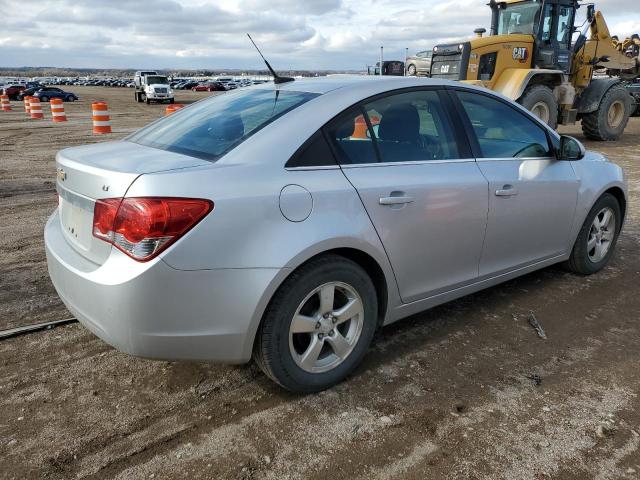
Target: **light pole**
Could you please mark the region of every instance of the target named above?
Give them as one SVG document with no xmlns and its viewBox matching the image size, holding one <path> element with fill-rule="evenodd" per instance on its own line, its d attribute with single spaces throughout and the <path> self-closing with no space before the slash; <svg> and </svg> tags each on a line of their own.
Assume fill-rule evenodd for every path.
<svg viewBox="0 0 640 480">
<path fill-rule="evenodd" d="M 405 48 L 405 53 L 404 70 L 404 76 L 407 76 L 407 68 L 408 52 L 408 48 L 409 47 Z"/>
</svg>

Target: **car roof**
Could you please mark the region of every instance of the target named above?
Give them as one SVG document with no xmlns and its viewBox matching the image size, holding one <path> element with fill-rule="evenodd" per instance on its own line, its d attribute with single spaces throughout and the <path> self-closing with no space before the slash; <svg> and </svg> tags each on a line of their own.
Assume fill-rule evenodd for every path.
<svg viewBox="0 0 640 480">
<path fill-rule="evenodd" d="M 429 86 L 460 85 L 460 83 L 446 80 L 414 77 L 386 76 L 347 75 L 343 76 L 333 76 L 325 77 L 296 79 L 295 81 L 279 84 L 266 84 L 254 86 L 253 88 L 262 89 L 274 89 L 324 94 L 337 90 L 357 90 L 364 86 L 370 87 L 374 85 L 378 87 L 381 92 L 389 90 L 419 86 Z"/>
</svg>

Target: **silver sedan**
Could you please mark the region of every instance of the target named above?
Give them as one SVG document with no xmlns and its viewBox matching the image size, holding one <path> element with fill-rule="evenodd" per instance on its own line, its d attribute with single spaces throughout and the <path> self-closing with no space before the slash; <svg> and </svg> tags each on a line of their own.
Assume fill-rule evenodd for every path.
<svg viewBox="0 0 640 480">
<path fill-rule="evenodd" d="M 57 154 L 57 188 L 60 206 L 45 225 L 45 240 L 49 271 L 60 297 L 82 324 L 108 343 L 129 354 L 160 359 L 191 359 L 241 363 L 254 358 L 266 374 L 285 388 L 301 392 L 320 391 L 342 380 L 362 361 L 377 328 L 429 308 L 561 261 L 576 274 L 587 275 L 600 271 L 611 258 L 627 209 L 627 189 L 622 170 L 598 153 L 586 152 L 578 140 L 556 134 L 522 107 L 488 91 L 463 84 L 407 78 L 333 78 L 257 86 L 206 99 L 156 122 L 120 141 L 66 149 Z"/>
</svg>

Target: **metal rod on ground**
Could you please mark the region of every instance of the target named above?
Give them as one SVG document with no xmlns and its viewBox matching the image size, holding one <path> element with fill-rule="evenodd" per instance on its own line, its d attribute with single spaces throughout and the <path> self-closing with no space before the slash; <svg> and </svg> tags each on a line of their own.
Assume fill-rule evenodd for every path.
<svg viewBox="0 0 640 480">
<path fill-rule="evenodd" d="M 69 318 L 67 319 L 59 320 L 28 325 L 11 329 L 4 330 L 0 330 L 0 340 L 2 340 L 39 331 L 49 329 L 78 321 L 74 318 Z"/>
</svg>

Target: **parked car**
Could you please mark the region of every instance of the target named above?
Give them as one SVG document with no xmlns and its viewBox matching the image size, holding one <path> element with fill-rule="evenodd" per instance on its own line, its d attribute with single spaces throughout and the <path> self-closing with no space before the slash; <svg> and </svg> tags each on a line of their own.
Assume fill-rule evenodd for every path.
<svg viewBox="0 0 640 480">
<path fill-rule="evenodd" d="M 27 88 L 23 90 L 17 95 L 17 99 L 21 101 L 22 100 L 27 96 L 31 96 L 35 94 L 35 93 L 43 87 L 39 86 L 37 87 L 33 87 Z"/>
<path fill-rule="evenodd" d="M 78 97 L 72 92 L 68 92 L 56 87 L 45 87 L 39 89 L 32 94 L 32 96 L 38 98 L 43 102 L 48 102 L 52 98 L 58 98 L 63 100 L 66 102 L 72 102 L 78 100 Z"/>
<path fill-rule="evenodd" d="M 17 100 L 20 93 L 24 91 L 26 89 L 26 85 L 12 84 L 10 85 L 6 85 L 2 90 L 2 91 L 4 95 L 8 95 L 11 100 Z"/>
<path fill-rule="evenodd" d="M 203 83 L 191 88 L 194 91 L 205 91 L 209 92 L 218 91 L 225 91 L 228 89 L 222 83 L 218 82 L 206 82 L 208 83 Z"/>
<path fill-rule="evenodd" d="M 575 138 L 559 135 L 522 107 L 489 91 L 465 84 L 410 78 L 351 78 L 307 80 L 260 86 L 206 99 L 157 121 L 123 140 L 61 150 L 56 157 L 59 206 L 48 221 L 44 232 L 49 274 L 62 300 L 83 325 L 117 349 L 143 357 L 242 363 L 254 358 L 268 376 L 290 391 L 309 392 L 325 389 L 344 379 L 363 360 L 377 328 L 431 307 L 559 262 L 580 275 L 594 274 L 606 266 L 613 254 L 627 209 L 627 187 L 622 169 L 596 152 L 587 152 Z M 364 125 L 367 134 L 355 134 Z"/>
<path fill-rule="evenodd" d="M 184 90 L 188 90 L 198 85 L 199 83 L 200 82 L 192 81 L 187 81 L 177 86 L 177 89 Z"/>
<path fill-rule="evenodd" d="M 413 56 L 408 57 L 406 62 L 407 68 L 407 74 L 411 76 L 415 76 L 419 75 L 430 76 L 431 62 L 433 52 L 430 50 L 426 50 L 417 53 Z"/>
</svg>

